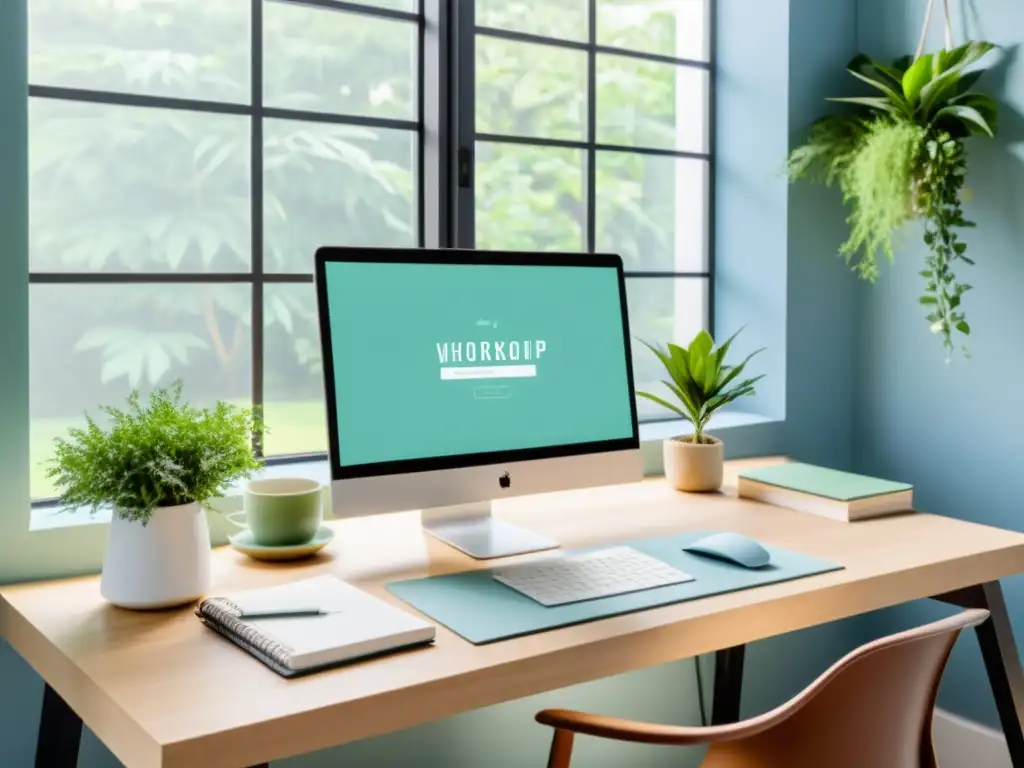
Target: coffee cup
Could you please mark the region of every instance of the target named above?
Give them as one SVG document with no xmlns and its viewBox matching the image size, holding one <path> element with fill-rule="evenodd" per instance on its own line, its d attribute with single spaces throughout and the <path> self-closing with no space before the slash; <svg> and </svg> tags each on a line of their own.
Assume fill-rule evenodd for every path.
<svg viewBox="0 0 1024 768">
<path fill-rule="evenodd" d="M 254 542 L 261 546 L 294 546 L 310 542 L 319 531 L 323 517 L 322 485 L 314 480 L 303 478 L 269 478 L 250 481 L 245 487 L 243 495 L 243 511 L 226 516 L 233 523 L 250 531 Z M 244 515 L 244 524 L 233 518 Z"/>
</svg>

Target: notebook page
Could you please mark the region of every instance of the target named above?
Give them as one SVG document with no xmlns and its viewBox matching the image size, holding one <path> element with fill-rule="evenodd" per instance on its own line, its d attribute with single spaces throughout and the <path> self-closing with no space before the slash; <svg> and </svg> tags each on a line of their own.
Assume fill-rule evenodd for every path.
<svg viewBox="0 0 1024 768">
<path fill-rule="evenodd" d="M 318 663 L 326 653 L 330 658 L 343 658 L 350 654 L 329 652 L 350 650 L 356 655 L 383 650 L 410 634 L 432 636 L 433 626 L 333 576 L 322 576 L 278 586 L 223 596 L 244 611 L 259 611 L 281 609 L 321 609 L 327 615 L 242 620 L 263 634 L 286 647 L 295 664 L 301 666 L 301 657 L 313 657 Z"/>
</svg>

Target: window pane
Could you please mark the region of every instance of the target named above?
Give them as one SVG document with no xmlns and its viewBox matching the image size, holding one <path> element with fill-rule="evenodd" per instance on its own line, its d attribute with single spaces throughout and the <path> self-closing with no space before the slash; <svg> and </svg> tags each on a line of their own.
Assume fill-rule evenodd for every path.
<svg viewBox="0 0 1024 768">
<path fill-rule="evenodd" d="M 568 40 L 586 40 L 588 35 L 587 0 L 478 0 L 476 8 L 476 25 L 510 30 Z"/>
<path fill-rule="evenodd" d="M 98 404 L 120 404 L 133 387 L 145 394 L 155 386 L 164 386 L 181 377 L 188 401 L 205 406 L 219 399 L 249 405 L 251 394 L 251 288 L 243 285 L 191 285 L 135 284 L 115 286 L 77 285 L 32 285 L 30 293 L 30 329 L 31 495 L 37 499 L 54 495 L 41 462 L 51 457 L 54 437 L 64 435 L 69 427 L 81 424 L 84 410 L 96 416 Z"/>
<path fill-rule="evenodd" d="M 264 391 L 267 432 L 264 447 L 267 456 L 325 452 L 327 448 L 326 420 L 316 298 L 313 284 L 270 284 L 265 289 Z"/>
<path fill-rule="evenodd" d="M 265 121 L 265 249 L 268 271 L 311 272 L 315 250 L 324 245 L 415 246 L 417 239 L 415 206 L 416 184 L 414 169 L 416 133 L 358 126 L 277 120 Z"/>
<path fill-rule="evenodd" d="M 617 253 L 622 256 L 627 271 L 702 272 L 707 268 L 706 230 L 707 220 L 708 162 L 701 160 L 621 152 L 598 152 L 596 170 L 596 232 L 599 251 Z"/>
<path fill-rule="evenodd" d="M 416 113 L 415 72 L 417 56 L 417 28 L 411 23 L 378 18 L 368 15 L 280 2 L 267 2 L 264 14 L 264 95 L 267 106 L 361 115 L 412 119 Z"/>
<path fill-rule="evenodd" d="M 476 244 L 477 248 L 537 251 L 578 251 L 583 249 L 584 210 L 583 197 L 584 153 L 578 150 L 514 144 L 500 144 L 479 142 L 476 153 Z"/>
<path fill-rule="evenodd" d="M 630 50 L 660 54 L 680 58 L 703 61 L 708 59 L 708 0 L 598 0 L 598 43 Z"/>
<path fill-rule="evenodd" d="M 668 342 L 688 344 L 697 333 L 707 325 L 707 281 L 702 278 L 628 278 L 626 282 L 635 386 L 637 391 L 649 391 L 672 402 L 672 395 L 661 382 L 666 376 L 660 361 L 640 341 L 663 345 Z M 679 417 L 645 398 L 638 398 L 638 416 L 642 420 Z"/>
<path fill-rule="evenodd" d="M 29 0 L 29 50 L 30 82 L 37 84 L 222 101 L 248 102 L 250 98 L 250 0 L 120 0 Z"/>
<path fill-rule="evenodd" d="M 672 149 L 695 152 L 705 152 L 708 94 L 708 74 L 706 70 L 690 67 L 672 65 L 621 56 L 599 55 L 596 62 L 597 82 L 597 140 L 602 143 Z"/>
<path fill-rule="evenodd" d="M 479 132 L 532 137 L 583 140 L 585 131 L 586 53 L 569 49 L 523 43 L 479 35 L 476 39 L 476 127 Z"/>
<path fill-rule="evenodd" d="M 250 264 L 250 233 L 249 120 L 244 117 L 40 99 L 30 100 L 30 265 L 34 271 L 168 272 L 173 271 L 245 271 Z"/>
</svg>

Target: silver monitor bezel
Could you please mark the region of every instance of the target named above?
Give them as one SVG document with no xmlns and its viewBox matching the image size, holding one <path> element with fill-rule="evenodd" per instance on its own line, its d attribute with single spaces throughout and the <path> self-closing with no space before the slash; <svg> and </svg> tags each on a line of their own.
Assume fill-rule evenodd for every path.
<svg viewBox="0 0 1024 768">
<path fill-rule="evenodd" d="M 631 358 L 631 349 L 623 263 L 619 255 L 603 254 L 526 253 L 468 250 L 381 248 L 331 246 L 318 249 L 315 259 L 315 279 L 319 318 L 328 429 L 328 456 L 332 486 L 332 505 L 335 515 L 347 517 L 410 509 L 420 509 L 489 500 L 502 497 L 637 480 L 641 471 L 638 422 Z M 630 402 L 632 434 L 623 438 L 601 441 L 343 466 L 339 452 L 339 425 L 334 382 L 334 360 L 326 292 L 326 265 L 339 262 L 538 266 L 616 269 L 619 284 L 625 359 Z M 500 479 L 506 471 L 512 479 L 506 488 Z"/>
</svg>

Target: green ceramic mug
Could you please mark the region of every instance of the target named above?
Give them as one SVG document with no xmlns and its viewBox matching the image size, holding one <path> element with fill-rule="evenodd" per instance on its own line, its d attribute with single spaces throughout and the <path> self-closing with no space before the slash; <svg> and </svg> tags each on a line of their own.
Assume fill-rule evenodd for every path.
<svg viewBox="0 0 1024 768">
<path fill-rule="evenodd" d="M 228 515 L 229 519 L 244 514 L 246 527 L 251 531 L 254 542 L 261 546 L 291 546 L 305 544 L 315 537 L 321 525 L 323 516 L 323 500 L 321 484 L 314 480 L 302 478 L 271 478 L 249 481 L 243 495 L 243 512 Z M 240 526 L 238 521 L 231 520 Z"/>
</svg>

